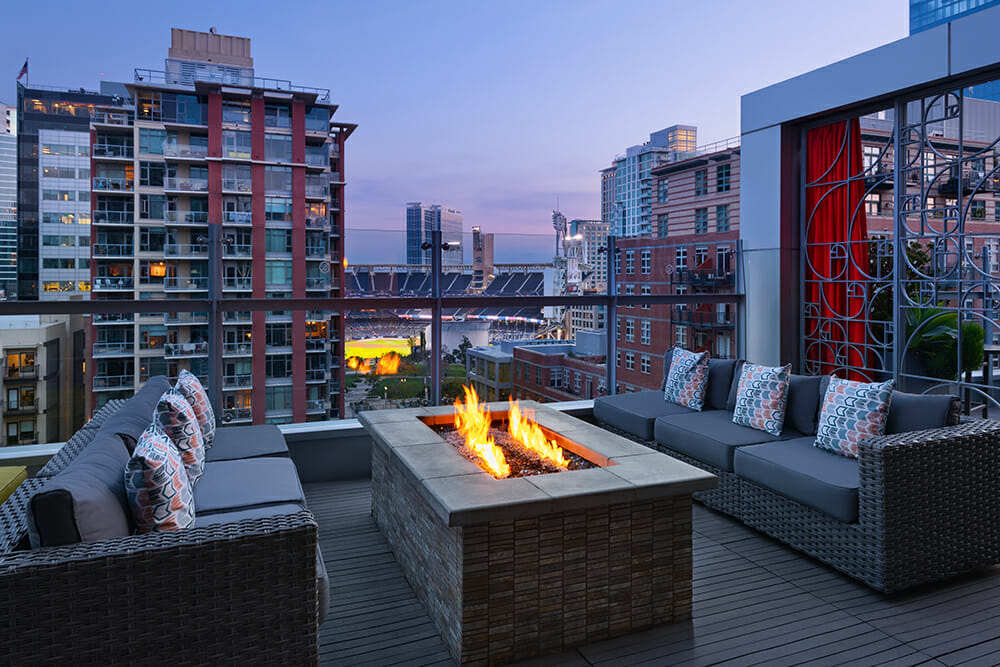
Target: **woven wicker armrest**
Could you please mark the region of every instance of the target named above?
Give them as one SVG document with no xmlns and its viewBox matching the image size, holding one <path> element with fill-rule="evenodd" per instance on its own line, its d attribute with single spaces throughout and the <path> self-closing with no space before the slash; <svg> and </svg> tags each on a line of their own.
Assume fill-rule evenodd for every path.
<svg viewBox="0 0 1000 667">
<path fill-rule="evenodd" d="M 292 514 L 178 531 L 151 534 L 30 551 L 11 552 L 0 556 L 0 593 L 6 601 L 0 620 L 7 636 L 18 639 L 7 644 L 12 664 L 56 662 L 71 654 L 77 664 L 138 662 L 160 655 L 179 663 L 233 663 L 239 659 L 265 663 L 311 664 L 316 662 L 318 621 L 316 579 L 317 525 L 308 510 Z"/>
<path fill-rule="evenodd" d="M 869 528 L 887 562 L 887 579 L 892 590 L 892 562 L 905 563 L 910 570 L 906 578 L 929 580 L 942 578 L 945 573 L 965 571 L 1000 561 L 1000 421 L 978 420 L 955 426 L 883 436 L 859 443 L 859 521 Z M 918 574 L 911 572 L 915 566 L 926 571 Z"/>
</svg>

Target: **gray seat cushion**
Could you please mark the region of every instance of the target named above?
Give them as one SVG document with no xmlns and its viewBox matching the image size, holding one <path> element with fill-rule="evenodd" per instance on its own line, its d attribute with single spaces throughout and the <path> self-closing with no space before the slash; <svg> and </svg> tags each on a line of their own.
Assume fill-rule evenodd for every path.
<svg viewBox="0 0 1000 667">
<path fill-rule="evenodd" d="M 958 397 L 945 394 L 916 394 L 894 391 L 891 395 L 885 430 L 887 434 L 901 433 L 910 431 L 939 428 L 959 424 L 961 405 Z"/>
<path fill-rule="evenodd" d="M 599 422 L 603 422 L 629 433 L 639 439 L 648 441 L 653 439 L 653 423 L 657 417 L 668 415 L 678 415 L 692 413 L 691 409 L 664 400 L 663 391 L 647 390 L 638 392 L 599 397 L 594 400 L 593 415 Z"/>
<path fill-rule="evenodd" d="M 196 516 L 225 511 L 250 508 L 256 505 L 265 505 L 283 503 L 297 503 L 305 505 L 305 498 L 295 465 L 289 458 L 268 457 L 253 459 L 211 462 L 206 463 L 203 475 L 194 489 L 194 500 Z"/>
<path fill-rule="evenodd" d="M 249 426 L 228 426 L 217 428 L 213 444 L 206 452 L 206 461 L 222 461 L 274 456 L 288 456 L 288 446 L 278 426 L 267 424 Z"/>
<path fill-rule="evenodd" d="M 108 433 L 129 435 L 133 444 L 146 428 L 152 423 L 155 406 L 164 392 L 172 386 L 164 376 L 156 376 L 149 379 L 143 387 L 118 410 L 105 421 L 100 430 Z"/>
<path fill-rule="evenodd" d="M 762 431 L 732 423 L 732 413 L 723 409 L 657 418 L 654 425 L 654 436 L 657 443 L 728 472 L 733 471 L 733 454 L 738 447 L 801 437 L 803 435 L 792 429 L 784 429 L 781 436 L 777 437 Z"/>
<path fill-rule="evenodd" d="M 108 432 L 100 432 L 77 456 L 67 468 L 51 478 L 46 485 L 30 498 L 28 512 L 29 538 L 32 548 L 46 547 L 124 537 L 131 533 L 132 520 L 124 485 L 124 469 L 130 457 L 121 437 Z"/>
<path fill-rule="evenodd" d="M 213 514 L 196 518 L 195 527 L 204 527 L 236 522 L 247 519 L 257 519 L 296 513 L 305 507 L 296 503 L 282 503 L 273 505 L 262 506 Z M 329 579 L 323 558 L 317 543 L 317 559 L 316 563 L 317 577 L 317 591 L 319 618 L 319 624 L 324 621 L 328 610 L 329 602 Z"/>
<path fill-rule="evenodd" d="M 814 446 L 815 437 L 807 436 L 784 442 L 770 443 L 740 448 L 735 453 L 735 472 L 741 477 L 845 522 L 856 522 L 858 518 L 858 496 L 859 480 L 857 460 L 830 452 Z"/>
</svg>

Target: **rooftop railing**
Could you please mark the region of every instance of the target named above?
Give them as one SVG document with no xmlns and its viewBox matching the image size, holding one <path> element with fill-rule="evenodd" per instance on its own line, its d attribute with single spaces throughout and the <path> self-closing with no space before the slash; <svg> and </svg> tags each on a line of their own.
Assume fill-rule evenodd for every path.
<svg viewBox="0 0 1000 667">
<path fill-rule="evenodd" d="M 134 72 L 134 79 L 136 83 L 152 84 L 161 84 L 173 86 L 193 87 L 196 82 L 205 82 L 223 85 L 259 88 L 259 89 L 315 95 L 321 101 L 330 101 L 330 89 L 294 85 L 288 80 L 261 77 L 253 77 L 240 75 L 234 76 L 215 72 L 197 71 L 190 75 L 180 75 L 160 70 L 141 69 L 137 68 Z"/>
</svg>

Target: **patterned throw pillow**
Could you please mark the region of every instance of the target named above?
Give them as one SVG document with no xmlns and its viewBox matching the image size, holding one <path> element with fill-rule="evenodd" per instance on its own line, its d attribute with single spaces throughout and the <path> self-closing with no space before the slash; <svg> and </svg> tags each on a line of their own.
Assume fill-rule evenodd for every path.
<svg viewBox="0 0 1000 667">
<path fill-rule="evenodd" d="M 195 516 L 192 490 L 179 453 L 169 438 L 157 424 L 151 424 L 140 436 L 134 453 L 126 465 L 124 476 L 125 488 L 131 510 L 139 533 L 176 530 L 192 526 Z"/>
<path fill-rule="evenodd" d="M 885 426 L 893 383 L 892 379 L 881 383 L 864 383 L 831 377 L 829 386 L 823 400 L 815 446 L 829 450 L 847 457 L 858 458 L 858 442 L 883 434 Z"/>
<path fill-rule="evenodd" d="M 787 393 L 791 366 L 769 367 L 748 363 L 744 363 L 740 377 L 737 396 L 732 421 L 737 424 L 760 430 L 775 436 L 780 436 L 782 432 L 786 408 Z"/>
<path fill-rule="evenodd" d="M 162 428 L 179 452 L 191 485 L 194 486 L 202 475 L 205 455 L 203 434 L 192 407 L 181 393 L 174 389 L 168 389 L 161 397 L 154 410 L 154 422 Z"/>
<path fill-rule="evenodd" d="M 699 411 L 703 408 L 708 377 L 708 366 L 709 356 L 707 352 L 695 354 L 675 347 L 669 372 L 664 390 L 664 400 Z"/>
<path fill-rule="evenodd" d="M 192 407 L 196 416 L 204 437 L 204 444 L 207 449 L 213 444 L 215 431 L 215 417 L 213 409 L 206 392 L 198 377 L 186 370 L 182 370 L 179 375 L 174 387 L 184 396 Z"/>
</svg>

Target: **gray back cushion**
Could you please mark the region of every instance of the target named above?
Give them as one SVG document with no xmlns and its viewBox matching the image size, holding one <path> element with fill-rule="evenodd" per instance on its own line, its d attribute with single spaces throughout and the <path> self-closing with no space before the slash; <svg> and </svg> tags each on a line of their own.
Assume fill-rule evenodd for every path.
<svg viewBox="0 0 1000 667">
<path fill-rule="evenodd" d="M 48 483 L 31 497 L 28 510 L 29 536 L 32 548 L 45 547 L 122 537 L 131 534 L 131 518 L 124 487 L 124 468 L 130 457 L 120 437 L 110 432 L 100 432 L 66 469 L 51 478 Z"/>
<path fill-rule="evenodd" d="M 101 429 L 104 433 L 129 435 L 133 444 L 142 433 L 152 422 L 154 409 L 158 401 L 164 392 L 172 386 L 165 376 L 156 376 L 149 379 L 144 386 L 113 415 L 107 419 Z"/>
<path fill-rule="evenodd" d="M 660 390 L 664 391 L 672 360 L 673 348 L 670 348 L 665 352 L 663 360 L 663 377 Z"/>
<path fill-rule="evenodd" d="M 706 391 L 705 409 L 725 410 L 727 404 L 733 377 L 733 373 L 737 360 L 709 359 L 709 370 Z"/>
<path fill-rule="evenodd" d="M 961 407 L 959 397 L 943 394 L 912 394 L 893 390 L 890 400 L 885 432 L 889 434 L 936 428 L 958 424 Z"/>
<path fill-rule="evenodd" d="M 738 393 L 739 381 L 745 361 L 743 360 L 737 360 L 733 370 L 733 377 L 727 400 L 725 407 L 726 410 L 732 412 L 735 407 Z"/>
<path fill-rule="evenodd" d="M 821 385 L 829 385 L 829 379 L 822 376 L 810 376 L 791 374 L 789 380 L 789 385 L 786 403 L 785 426 L 790 427 L 803 434 L 810 435 L 817 434 L 818 417 L 822 395 L 820 393 Z"/>
</svg>

